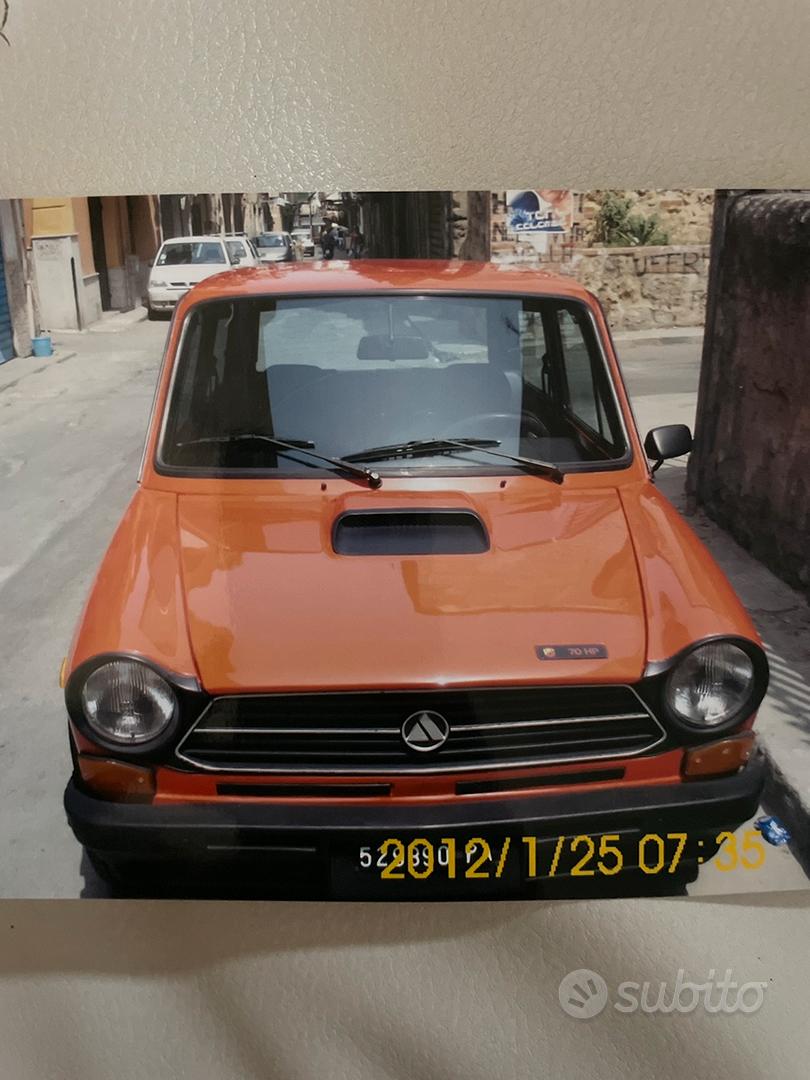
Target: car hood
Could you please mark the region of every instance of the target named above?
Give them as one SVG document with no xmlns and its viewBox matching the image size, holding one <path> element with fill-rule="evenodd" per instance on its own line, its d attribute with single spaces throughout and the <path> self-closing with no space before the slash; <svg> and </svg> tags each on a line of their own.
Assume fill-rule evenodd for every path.
<svg viewBox="0 0 810 1080">
<path fill-rule="evenodd" d="M 178 496 L 178 542 L 190 642 L 202 683 L 211 692 L 577 681 L 630 681 L 640 677 L 645 661 L 645 619 L 641 588 L 625 516 L 616 489 L 569 490 L 539 481 L 528 496 L 498 491 L 440 499 L 441 508 L 476 512 L 489 534 L 490 549 L 479 554 L 381 555 L 339 555 L 333 551 L 332 532 L 336 518 L 346 510 L 436 508 L 436 492 L 391 493 L 360 491 L 341 497 L 182 495 Z M 546 658 L 542 650 L 562 645 L 600 645 L 599 655 L 574 659 Z"/>
<path fill-rule="evenodd" d="M 287 248 L 279 248 L 277 249 L 260 249 L 259 257 L 261 261 L 282 261 L 287 255 Z"/>
</svg>

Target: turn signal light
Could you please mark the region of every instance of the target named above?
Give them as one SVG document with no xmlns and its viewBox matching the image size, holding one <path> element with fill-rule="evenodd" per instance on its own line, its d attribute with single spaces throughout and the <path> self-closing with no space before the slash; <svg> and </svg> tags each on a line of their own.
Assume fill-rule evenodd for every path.
<svg viewBox="0 0 810 1080">
<path fill-rule="evenodd" d="M 79 755 L 78 760 L 79 772 L 87 788 L 95 794 L 113 801 L 126 802 L 150 802 L 155 795 L 155 783 L 153 771 L 149 768 L 127 764 L 116 761 Z"/>
<path fill-rule="evenodd" d="M 682 771 L 685 778 L 692 778 L 724 775 L 735 772 L 747 763 L 754 749 L 755 737 L 751 731 L 698 747 L 685 752 Z"/>
</svg>

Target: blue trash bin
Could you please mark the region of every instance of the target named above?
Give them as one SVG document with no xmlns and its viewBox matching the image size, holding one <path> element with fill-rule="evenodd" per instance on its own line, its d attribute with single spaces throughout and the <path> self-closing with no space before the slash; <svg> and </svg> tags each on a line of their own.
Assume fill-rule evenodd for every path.
<svg viewBox="0 0 810 1080">
<path fill-rule="evenodd" d="M 42 335 L 32 338 L 32 347 L 33 355 L 37 357 L 48 357 L 53 355 L 52 340 L 50 335 Z"/>
</svg>

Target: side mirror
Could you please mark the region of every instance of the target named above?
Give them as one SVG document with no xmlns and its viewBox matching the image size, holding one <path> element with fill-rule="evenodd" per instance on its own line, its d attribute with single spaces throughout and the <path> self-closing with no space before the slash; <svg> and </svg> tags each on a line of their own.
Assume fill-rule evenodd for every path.
<svg viewBox="0 0 810 1080">
<path fill-rule="evenodd" d="M 231 264 L 235 265 L 239 264 L 242 260 L 242 255 L 238 253 L 231 254 Z"/>
<path fill-rule="evenodd" d="M 656 472 L 665 460 L 681 456 L 690 452 L 693 445 L 692 435 L 688 426 L 681 424 L 674 424 L 657 427 L 650 430 L 646 436 L 644 443 L 644 449 L 648 458 L 655 462 L 652 472 Z"/>
</svg>

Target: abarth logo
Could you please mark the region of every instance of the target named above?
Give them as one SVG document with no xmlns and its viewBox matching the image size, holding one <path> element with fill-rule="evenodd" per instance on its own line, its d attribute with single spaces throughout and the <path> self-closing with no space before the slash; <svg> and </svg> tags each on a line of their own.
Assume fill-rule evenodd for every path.
<svg viewBox="0 0 810 1080">
<path fill-rule="evenodd" d="M 565 644 L 561 645 L 535 645 L 535 652 L 538 659 L 543 660 L 576 660 L 604 658 L 608 658 L 608 648 L 603 644 Z"/>
<path fill-rule="evenodd" d="M 450 732 L 450 726 L 448 722 L 442 715 L 432 711 L 425 710 L 411 714 L 404 722 L 401 729 L 402 739 L 408 748 L 422 752 L 438 750 L 448 739 Z"/>
</svg>

